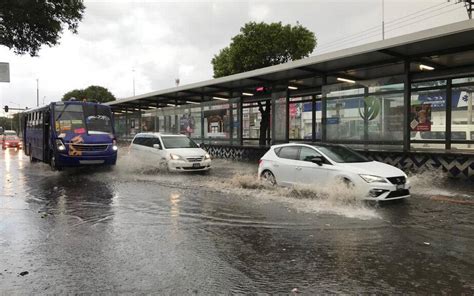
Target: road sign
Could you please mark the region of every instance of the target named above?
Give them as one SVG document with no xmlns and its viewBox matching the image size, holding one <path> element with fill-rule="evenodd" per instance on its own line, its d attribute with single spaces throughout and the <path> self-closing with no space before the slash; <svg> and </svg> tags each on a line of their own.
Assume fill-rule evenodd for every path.
<svg viewBox="0 0 474 296">
<path fill-rule="evenodd" d="M 0 82 L 10 82 L 10 76 L 9 67 L 9 63 L 0 63 Z"/>
</svg>

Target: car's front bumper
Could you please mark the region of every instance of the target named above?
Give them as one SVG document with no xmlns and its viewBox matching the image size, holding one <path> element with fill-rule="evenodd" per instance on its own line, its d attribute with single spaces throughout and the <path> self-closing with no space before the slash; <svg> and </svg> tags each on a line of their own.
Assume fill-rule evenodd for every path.
<svg viewBox="0 0 474 296">
<path fill-rule="evenodd" d="M 91 165 L 115 165 L 117 158 L 117 152 L 112 153 L 104 155 L 94 155 L 72 156 L 58 153 L 57 158 L 57 162 L 59 166 L 64 167 L 88 166 Z"/>
<path fill-rule="evenodd" d="M 204 160 L 199 162 L 191 162 L 180 160 L 169 160 L 167 164 L 170 171 L 206 171 L 210 169 L 211 169 L 211 161 L 209 158 L 208 160 Z"/>
<path fill-rule="evenodd" d="M 410 197 L 410 190 L 411 186 L 409 182 L 399 185 L 388 183 L 367 183 L 364 190 L 365 194 L 364 200 L 383 201 L 402 199 Z"/>
</svg>

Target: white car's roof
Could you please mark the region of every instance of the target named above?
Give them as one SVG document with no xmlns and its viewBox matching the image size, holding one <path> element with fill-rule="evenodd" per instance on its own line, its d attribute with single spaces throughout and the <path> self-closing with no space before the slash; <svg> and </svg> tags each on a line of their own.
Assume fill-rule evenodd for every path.
<svg viewBox="0 0 474 296">
<path fill-rule="evenodd" d="M 144 133 L 139 133 L 134 136 L 136 137 L 143 136 L 147 136 L 152 135 L 156 137 L 166 136 L 179 137 L 187 137 L 186 135 L 180 134 L 171 134 L 155 132 L 146 132 Z"/>
</svg>

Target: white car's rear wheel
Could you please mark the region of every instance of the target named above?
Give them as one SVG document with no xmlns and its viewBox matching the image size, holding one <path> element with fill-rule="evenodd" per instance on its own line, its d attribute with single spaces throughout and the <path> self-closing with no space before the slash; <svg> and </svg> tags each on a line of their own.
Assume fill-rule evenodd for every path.
<svg viewBox="0 0 474 296">
<path fill-rule="evenodd" d="M 276 179 L 272 172 L 271 172 L 267 170 L 261 174 L 261 178 L 263 181 L 264 182 L 273 186 L 276 185 Z"/>
</svg>

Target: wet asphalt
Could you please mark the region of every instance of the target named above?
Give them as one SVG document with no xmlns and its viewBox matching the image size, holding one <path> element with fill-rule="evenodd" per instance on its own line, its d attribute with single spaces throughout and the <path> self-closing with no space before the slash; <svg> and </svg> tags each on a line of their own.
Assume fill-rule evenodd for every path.
<svg viewBox="0 0 474 296">
<path fill-rule="evenodd" d="M 348 293 L 474 294 L 474 183 L 450 180 L 438 172 L 420 174 L 412 177 L 413 195 L 408 201 L 380 204 L 368 204 L 345 199 L 344 191 L 333 190 L 329 197 L 320 198 L 317 191 L 264 188 L 255 180 L 256 164 L 216 160 L 210 174 L 169 174 L 123 155 L 114 169 L 72 169 L 53 173 L 45 163 L 30 163 L 21 151 L 8 150 L 1 153 L 0 166 L 0 294 L 114 294 L 118 293 L 145 294 L 176 294 L 281 293 L 285 294 Z"/>
</svg>

